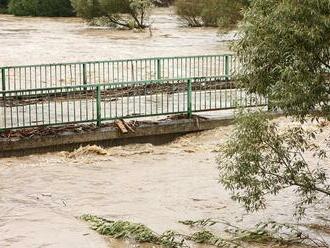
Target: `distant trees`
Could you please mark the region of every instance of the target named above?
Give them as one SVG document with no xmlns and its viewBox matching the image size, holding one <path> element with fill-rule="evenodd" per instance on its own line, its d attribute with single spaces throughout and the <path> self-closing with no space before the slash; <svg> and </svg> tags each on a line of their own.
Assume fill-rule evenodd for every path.
<svg viewBox="0 0 330 248">
<path fill-rule="evenodd" d="M 7 6 L 9 1 L 10 0 L 0 0 L 0 8 L 3 8 Z"/>
<path fill-rule="evenodd" d="M 238 0 L 234 1 L 230 0 L 176 0 L 175 5 L 176 9 L 176 13 L 180 16 L 181 20 L 188 26 L 195 27 L 205 26 L 209 26 L 225 28 L 229 28 L 234 26 L 237 22 L 243 18 L 242 11 L 245 8 L 249 6 L 250 2 L 249 0 Z"/>
<path fill-rule="evenodd" d="M 0 13 L 6 13 L 7 11 L 8 4 L 9 0 L 0 0 Z"/>
<path fill-rule="evenodd" d="M 127 28 L 131 29 L 136 28 L 143 29 L 148 27 L 148 20 L 150 11 L 153 5 L 152 0 L 71 0 L 72 5 L 77 13 L 77 15 L 81 17 L 91 21 L 95 18 L 102 18 L 108 23 L 116 27 Z"/>
<path fill-rule="evenodd" d="M 77 15 L 95 24 L 115 27 L 132 29 L 134 28 L 143 29 L 149 26 L 148 22 L 150 12 L 153 6 L 163 7 L 167 7 L 174 4 L 176 12 L 185 25 L 192 27 L 212 27 L 231 28 L 235 26 L 237 22 L 243 18 L 242 14 L 242 10 L 250 5 L 250 0 L 158 0 L 0 0 L 0 8 L 12 14 L 19 16 L 70 16 Z"/>
<path fill-rule="evenodd" d="M 73 16 L 73 9 L 71 5 L 70 0 L 10 0 L 8 7 L 9 13 L 19 16 L 47 16 L 51 17 L 60 16 Z"/>
</svg>

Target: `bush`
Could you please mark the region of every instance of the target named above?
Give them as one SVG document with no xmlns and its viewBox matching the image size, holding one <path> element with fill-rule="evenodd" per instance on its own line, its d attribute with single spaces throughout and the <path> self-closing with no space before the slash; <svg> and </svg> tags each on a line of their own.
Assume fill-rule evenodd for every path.
<svg viewBox="0 0 330 248">
<path fill-rule="evenodd" d="M 9 0 L 0 0 L 0 8 L 6 8 L 8 4 Z"/>
<path fill-rule="evenodd" d="M 153 2 L 156 6 L 161 7 L 168 7 L 174 3 L 174 0 L 153 0 Z"/>
<path fill-rule="evenodd" d="M 105 23 L 109 23 L 113 26 L 132 29 L 133 28 L 140 28 L 142 29 L 148 27 L 146 23 L 148 19 L 149 13 L 153 5 L 151 0 L 71 0 L 72 5 L 79 16 L 88 20 L 91 21 L 95 18 L 101 18 L 102 20 L 106 19 Z"/>
<path fill-rule="evenodd" d="M 249 0 L 238 0 L 234 1 L 230 0 L 177 0 L 175 5 L 176 7 L 176 12 L 181 18 L 185 24 L 192 27 L 205 26 L 209 26 L 214 27 L 218 26 L 224 28 L 233 27 L 243 17 L 241 13 L 242 9 L 249 6 Z"/>
<path fill-rule="evenodd" d="M 73 16 L 73 9 L 71 5 L 70 0 L 11 0 L 8 7 L 9 9 L 9 13 L 13 14 L 17 16 L 47 16 L 51 17 L 60 16 Z"/>
<path fill-rule="evenodd" d="M 179 16 L 183 23 L 184 23 L 188 26 L 193 27 L 198 27 L 203 25 L 203 23 L 201 19 L 201 12 L 202 14 L 203 4 L 204 0 L 178 0 L 175 2 L 176 14 Z"/>
<path fill-rule="evenodd" d="M 8 2 L 10 1 L 7 0 L 0 0 L 0 14 L 3 13 L 7 13 Z"/>
</svg>

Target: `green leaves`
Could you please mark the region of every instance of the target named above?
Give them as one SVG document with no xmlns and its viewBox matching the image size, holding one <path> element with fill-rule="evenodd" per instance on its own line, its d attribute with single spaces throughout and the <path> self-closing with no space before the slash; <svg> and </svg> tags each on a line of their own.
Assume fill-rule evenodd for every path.
<svg viewBox="0 0 330 248">
<path fill-rule="evenodd" d="M 137 224 L 126 221 L 113 221 L 91 215 L 84 215 L 80 218 L 89 223 L 92 229 L 103 235 L 118 239 L 124 239 L 133 240 L 140 243 L 145 242 L 171 248 L 192 247 L 193 242 L 201 244 L 211 245 L 216 247 L 229 248 L 245 247 L 245 243 L 280 244 L 289 245 L 293 244 L 311 247 L 327 247 L 324 241 L 316 239 L 312 239 L 295 225 L 277 223 L 273 221 L 263 222 L 250 229 L 243 229 L 233 225 L 225 221 L 220 221 L 209 219 L 200 220 L 192 221 L 194 220 L 178 221 L 193 228 L 201 228 L 190 235 L 181 234 L 174 231 L 167 231 L 160 235 L 155 233 L 147 227 L 141 224 Z M 227 226 L 226 233 L 228 234 L 226 238 L 221 238 L 205 228 L 216 224 L 221 224 Z"/>
<path fill-rule="evenodd" d="M 44 0 L 40 1 L 36 0 L 11 0 L 8 7 L 9 9 L 9 13 L 19 16 L 51 16 L 49 17 L 58 16 L 73 16 L 73 9 L 71 5 L 70 0 Z"/>
<path fill-rule="evenodd" d="M 237 23 L 243 17 L 241 12 L 243 8 L 249 6 L 249 1 L 245 0 L 238 0 L 234 1 L 230 0 L 176 0 L 175 4 L 176 8 L 176 12 L 180 17 L 186 25 L 194 27 L 204 26 L 208 26 L 226 28 L 233 28 Z"/>
<path fill-rule="evenodd" d="M 243 88 L 247 89 L 251 93 L 256 93 L 268 97 L 271 109 L 281 109 L 285 114 L 293 116 L 304 122 L 307 116 L 330 118 L 330 5 L 328 0 L 308 0 L 304 1 L 294 0 L 253 0 L 249 9 L 245 13 L 241 28 L 241 38 L 234 47 L 243 65 L 243 69 L 237 78 Z M 253 113 L 238 114 L 235 131 L 228 143 L 223 147 L 222 154 L 219 158 L 221 181 L 227 189 L 232 191 L 234 200 L 241 202 L 248 211 L 255 211 L 266 206 L 265 196 L 269 194 L 275 195 L 287 187 L 295 186 L 300 200 L 297 204 L 297 213 L 300 217 L 304 213 L 306 205 L 312 204 L 322 195 L 330 196 L 330 187 L 324 171 L 319 167 L 311 168 L 302 155 L 307 151 L 312 152 L 320 159 L 326 157 L 326 153 L 313 144 L 311 140 L 315 139 L 315 133 L 306 131 L 301 127 L 292 128 L 283 133 L 278 132 L 276 125 L 270 124 L 266 116 L 261 113 Z"/>
<path fill-rule="evenodd" d="M 220 174 L 220 181 L 226 188 L 232 192 L 232 198 L 237 201 L 243 204 L 248 211 L 256 211 L 266 206 L 266 195 L 276 195 L 282 190 L 289 187 L 294 186 L 300 199 L 297 203 L 297 213 L 299 216 L 303 215 L 306 206 L 313 203 L 323 195 L 330 196 L 330 185 L 321 166 L 312 168 L 306 161 L 303 154 L 307 151 L 313 152 L 320 160 L 326 156 L 324 151 L 320 150 L 312 141 L 316 136 L 316 132 L 307 131 L 300 126 L 287 129 L 287 130 L 279 132 L 277 126 L 271 123 L 265 113 L 259 112 L 240 112 L 236 119 L 235 128 L 233 133 L 225 145 L 221 147 L 218 159 Z"/>
<path fill-rule="evenodd" d="M 146 226 L 142 224 L 133 223 L 128 221 L 111 221 L 106 219 L 91 215 L 82 215 L 81 219 L 89 223 L 92 229 L 96 231 L 102 235 L 109 236 L 116 239 L 127 239 L 142 243 L 146 242 L 154 244 L 159 244 L 169 248 L 173 247 L 184 247 L 184 240 L 181 238 L 180 240 L 181 235 L 171 231 L 164 232 L 163 234 L 159 235 L 154 232 Z"/>
<path fill-rule="evenodd" d="M 158 241 L 158 237 L 151 230 L 145 226 L 141 224 L 137 224 L 126 221 L 109 221 L 105 219 L 90 215 L 84 215 L 80 218 L 90 223 L 92 229 L 103 235 L 111 236 L 111 237 L 119 239 L 124 239 L 126 238 L 135 240 L 139 242 L 154 242 Z"/>
<path fill-rule="evenodd" d="M 73 6 L 78 15 L 90 21 L 91 21 L 95 18 L 101 18 L 102 23 L 108 24 L 109 23 L 114 27 L 131 29 L 136 28 L 144 29 L 148 26 L 146 23 L 148 19 L 150 10 L 152 9 L 153 5 L 151 0 L 71 0 Z"/>
<path fill-rule="evenodd" d="M 249 10 L 245 11 L 245 16 L 241 26 L 241 33 L 242 39 L 234 46 L 244 67 L 239 79 L 243 86 L 251 92 L 258 93 L 269 97 L 271 104 L 288 114 L 303 118 L 307 115 L 314 114 L 329 116 L 329 97 L 330 91 L 329 74 L 330 52 L 330 6 L 328 0 L 308 0 L 304 1 L 290 0 L 281 1 L 275 0 L 254 0 Z"/>
</svg>

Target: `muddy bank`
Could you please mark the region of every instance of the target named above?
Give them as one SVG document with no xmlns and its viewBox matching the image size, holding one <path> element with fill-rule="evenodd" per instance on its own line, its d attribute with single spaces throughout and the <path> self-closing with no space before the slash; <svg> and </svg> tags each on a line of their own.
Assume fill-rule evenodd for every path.
<svg viewBox="0 0 330 248">
<path fill-rule="evenodd" d="M 0 159 L 0 247 L 108 247 L 108 242 L 87 228 L 86 224 L 74 218 L 87 213 L 103 216 L 112 219 L 128 220 L 143 223 L 159 233 L 171 229 L 184 233 L 190 230 L 178 222 L 178 220 L 211 218 L 225 220 L 242 227 L 249 227 L 263 220 L 273 219 L 280 222 L 294 222 L 292 215 L 294 208 L 294 194 L 288 191 L 270 199 L 267 209 L 255 214 L 248 214 L 236 203 L 231 200 L 229 195 L 218 182 L 218 173 L 214 150 L 219 143 L 223 143 L 233 127 L 229 126 L 197 134 L 187 135 L 167 145 L 160 146 L 144 145 L 135 145 L 105 149 L 106 153 L 91 150 L 74 155 L 63 152 L 20 158 Z M 319 209 L 309 209 L 307 218 L 302 220 L 302 223 L 329 223 L 329 202 L 324 202 Z M 321 144 L 326 145 L 330 136 L 330 129 L 328 125 L 318 139 Z M 290 124 L 287 119 L 281 118 L 277 120 L 284 126 Z M 307 159 L 313 161 L 311 154 L 307 154 Z M 223 231 L 221 226 L 214 231 Z M 330 164 L 329 157 L 325 163 Z M 122 243 L 116 247 L 123 247 Z"/>
<path fill-rule="evenodd" d="M 144 32 L 130 31 L 116 31 L 105 28 L 90 27 L 79 18 L 44 18 L 16 17 L 8 15 L 0 15 L 0 66 L 42 63 L 68 62 L 98 60 L 105 60 L 123 58 L 133 58 L 167 56 L 199 55 L 212 54 L 219 54 L 228 52 L 228 45 L 225 41 L 232 35 L 218 35 L 218 30 L 214 28 L 182 28 L 180 22 L 174 14 L 173 9 L 159 8 L 154 11 L 151 17 L 152 27 L 152 33 L 148 30 Z"/>
</svg>

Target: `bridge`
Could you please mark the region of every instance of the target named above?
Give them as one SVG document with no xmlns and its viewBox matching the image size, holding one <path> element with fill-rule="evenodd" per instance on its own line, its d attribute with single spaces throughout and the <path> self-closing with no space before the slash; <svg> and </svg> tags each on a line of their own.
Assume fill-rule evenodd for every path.
<svg viewBox="0 0 330 248">
<path fill-rule="evenodd" d="M 247 107 L 262 106 L 267 105 L 267 99 L 256 95 L 247 94 L 245 90 L 237 86 L 233 79 L 233 75 L 240 70 L 240 65 L 234 55 L 217 55 L 153 58 L 84 62 L 0 67 L 0 130 L 11 130 L 44 126 L 57 126 L 84 123 L 96 123 L 99 127 L 103 123 L 119 119 L 181 114 L 191 115 L 197 112 L 222 110 L 235 108 L 239 105 Z"/>
</svg>

